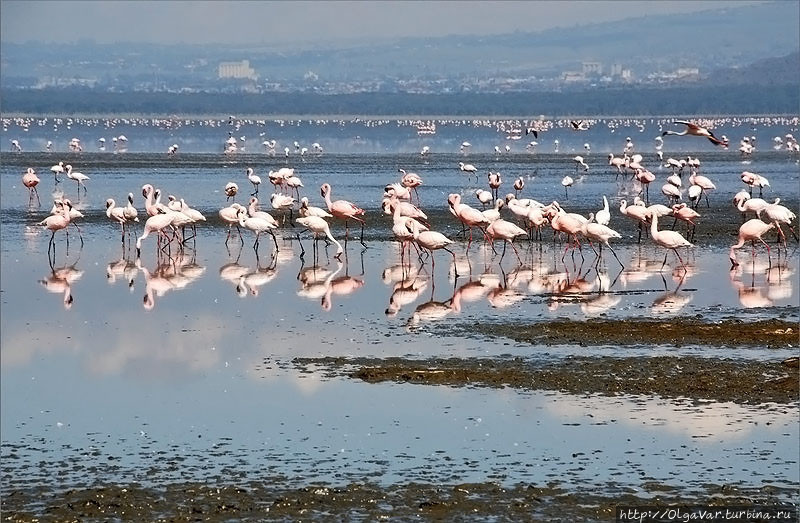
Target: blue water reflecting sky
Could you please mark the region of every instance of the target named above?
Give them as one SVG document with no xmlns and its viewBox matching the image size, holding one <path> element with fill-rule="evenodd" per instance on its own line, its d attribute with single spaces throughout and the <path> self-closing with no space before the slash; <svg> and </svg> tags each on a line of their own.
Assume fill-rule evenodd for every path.
<svg viewBox="0 0 800 523">
<path fill-rule="evenodd" d="M 675 354 L 769 360 L 793 356 L 793 348 L 619 347 L 536 346 L 464 336 L 446 330 L 481 322 L 542 322 L 553 319 L 661 318 L 717 320 L 797 319 L 797 251 L 752 259 L 747 248 L 739 254 L 741 265 L 732 272 L 726 255 L 740 220 L 734 210 L 724 211 L 740 184 L 741 159 L 709 153 L 706 173 L 721 181 L 711 207 L 729 223 L 729 233 L 699 240 L 682 270 L 672 255 L 662 272 L 663 251 L 647 239 L 637 246 L 635 226 L 615 211 L 611 221 L 624 235 L 615 246 L 625 270 L 608 254 L 598 266 L 590 249 L 572 257 L 546 233 L 542 244 L 520 243 L 521 267 L 510 249 L 502 261 L 480 242 L 454 245 L 460 277 L 455 280 L 450 254 L 437 251 L 435 272 L 430 263 L 399 269 L 398 245 L 390 241 L 390 219 L 377 211 L 382 186 L 407 156 L 327 155 L 297 167 L 312 203 L 321 205 L 317 187 L 337 172 L 341 197 L 361 202 L 369 209 L 368 248 L 351 239 L 340 262 L 323 249 L 314 263 L 310 239 L 304 238 L 305 260 L 291 229 L 281 228 L 275 258 L 271 240 L 263 240 L 257 259 L 250 234 L 225 246 L 226 228 L 216 220 L 200 226 L 194 249 L 163 264 L 152 237 L 144 242 L 141 259 L 120 243 L 119 228 L 104 217 L 104 199 L 133 192 L 141 213 L 141 185 L 147 181 L 186 198 L 211 217 L 226 202 L 220 188 L 235 175 L 244 187 L 243 165 L 199 167 L 146 158 L 142 166 L 95 168 L 82 208 L 84 246 L 72 230 L 69 251 L 59 233 L 54 267 L 47 262 L 48 232 L 34 225 L 48 213 L 53 180 L 42 175 L 43 207 L 29 210 L 18 164 L 0 166 L 2 321 L 2 398 L 3 482 L 47 483 L 67 462 L 63 485 L 96 481 L 159 481 L 202 477 L 211 471 L 270 471 L 294 480 L 343 482 L 368 477 L 387 483 L 410 481 L 556 481 L 579 484 L 615 482 L 628 488 L 650 478 L 692 489 L 705 483 L 798 484 L 796 407 L 743 405 L 642 397 L 579 397 L 560 393 L 365 383 L 296 370 L 290 361 L 297 356 L 454 356 L 470 358 L 505 355 L 547 361 L 571 355 L 640 356 Z M 428 182 L 420 189 L 423 206 L 443 208 L 446 193 L 472 191 L 472 183 L 454 173 L 458 155 L 430 159 L 422 172 Z M 773 151 L 751 166 L 775 180 L 769 196 L 798 201 L 796 163 Z M 633 194 L 607 174 L 588 178 L 571 202 L 586 209 L 607 193 L 615 204 Z M 565 158 L 550 157 L 539 166 L 542 201 L 555 197 Z M 438 214 L 433 227 L 453 237 L 460 228 L 449 215 Z M 522 169 L 522 163 L 504 159 L 503 170 Z M 333 233 L 341 239 L 343 228 L 335 223 Z"/>
</svg>

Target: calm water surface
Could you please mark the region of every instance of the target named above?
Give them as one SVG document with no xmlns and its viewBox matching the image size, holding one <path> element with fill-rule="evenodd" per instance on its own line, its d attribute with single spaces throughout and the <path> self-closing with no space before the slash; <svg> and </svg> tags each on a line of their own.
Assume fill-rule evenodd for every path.
<svg viewBox="0 0 800 523">
<path fill-rule="evenodd" d="M 679 354 L 772 361 L 796 355 L 796 349 L 680 347 L 538 346 L 436 333 L 432 327 L 483 322 L 656 318 L 691 318 L 711 322 L 727 319 L 797 318 L 797 243 L 767 259 L 762 246 L 754 260 L 746 247 L 739 253 L 740 267 L 731 272 L 727 254 L 741 219 L 731 203 L 742 170 L 756 171 L 772 181 L 764 196 L 796 208 L 800 195 L 797 160 L 780 151 L 764 151 L 743 162 L 736 151 L 705 151 L 695 151 L 717 187 L 705 209 L 684 271 L 671 253 L 662 272 L 663 251 L 646 236 L 638 245 L 635 225 L 617 212 L 620 201 L 639 193 L 630 181 L 615 180 L 603 152 L 583 154 L 591 168 L 565 199 L 560 179 L 574 170 L 571 154 L 469 154 L 469 161 L 483 169 L 478 183 L 457 170 L 463 155 L 445 152 L 424 158 L 412 151 L 387 154 L 347 152 L 287 159 L 247 153 L 227 157 L 205 150 L 168 159 L 164 153 L 4 153 L 0 176 L 2 315 L 2 490 L 56 484 L 63 487 L 133 481 L 152 485 L 219 474 L 232 479 L 267 472 L 285 477 L 287 483 L 344 482 L 367 478 L 381 483 L 486 481 L 596 485 L 607 490 L 638 489 L 644 481 L 661 481 L 692 492 L 707 483 L 798 487 L 797 405 L 747 405 L 637 396 L 576 396 L 560 393 L 365 383 L 295 370 L 290 360 L 299 356 L 517 357 L 548 361 L 575 355 L 617 356 Z M 470 204 L 488 169 L 501 171 L 507 188 L 518 175 L 527 180 L 523 195 L 547 202 L 559 198 L 567 209 L 585 213 L 599 209 L 605 194 L 612 203 L 612 226 L 624 236 L 612 243 L 625 269 L 607 252 L 599 265 L 590 249 L 571 256 L 545 232 L 543 242 L 518 241 L 522 264 L 509 248 L 502 260 L 484 245 L 456 241 L 457 279 L 448 252 L 436 252 L 435 261 L 401 270 L 397 244 L 391 240 L 391 219 L 379 212 L 383 185 L 398 180 L 398 167 L 419 172 L 425 181 L 418 194 L 434 228 L 454 238 L 461 228 L 446 211 L 446 194 L 459 191 Z M 310 239 L 304 234 L 305 258 L 291 226 L 278 230 L 278 253 L 267 237 L 255 253 L 252 234 L 225 244 L 226 229 L 215 214 L 226 203 L 222 188 L 230 179 L 240 183 L 240 202 L 250 187 L 243 170 L 250 165 L 266 179 L 259 192 L 265 202 L 272 191 L 264 174 L 285 164 L 295 168 L 313 205 L 322 205 L 319 184 L 332 183 L 335 198 L 350 199 L 367 209 L 366 246 L 351 238 L 340 262 L 322 247 L 315 263 Z M 171 260 L 157 254 L 153 238 L 145 239 L 140 261 L 104 214 L 106 197 L 122 201 L 132 191 L 141 214 L 143 183 L 150 183 L 200 209 L 210 220 L 199 227 L 194 248 Z M 54 266 L 47 259 L 48 232 L 35 225 L 49 213 L 54 185 L 48 167 L 61 158 L 91 177 L 86 195 L 77 196 L 75 183 L 65 179 L 58 187 L 82 212 L 83 247 L 72 229 L 69 250 L 59 232 Z M 42 206 L 30 208 L 20 175 L 29 165 L 39 171 Z M 669 170 L 654 166 L 650 199 L 663 203 L 659 189 Z M 335 222 L 332 233 L 342 240 L 344 228 Z"/>
</svg>

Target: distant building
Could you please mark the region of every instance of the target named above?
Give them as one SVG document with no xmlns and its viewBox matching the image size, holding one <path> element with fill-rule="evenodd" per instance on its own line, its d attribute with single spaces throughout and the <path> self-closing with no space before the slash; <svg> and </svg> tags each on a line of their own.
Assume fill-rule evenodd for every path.
<svg viewBox="0 0 800 523">
<path fill-rule="evenodd" d="M 245 79 L 256 80 L 257 76 L 254 69 L 251 68 L 248 60 L 243 60 L 239 62 L 220 62 L 218 69 L 218 77 L 221 79 L 226 78 Z"/>
<path fill-rule="evenodd" d="M 675 76 L 680 79 L 684 79 L 697 78 L 699 77 L 699 68 L 678 68 L 675 72 Z"/>
<path fill-rule="evenodd" d="M 613 77 L 618 76 L 622 76 L 623 67 L 622 64 L 616 63 L 611 65 L 609 75 Z"/>
<path fill-rule="evenodd" d="M 569 83 L 586 82 L 586 77 L 581 72 L 573 71 L 566 71 L 562 73 L 562 81 L 565 83 Z"/>
<path fill-rule="evenodd" d="M 582 72 L 584 76 L 598 76 L 602 74 L 602 64 L 599 62 L 582 62 Z"/>
</svg>

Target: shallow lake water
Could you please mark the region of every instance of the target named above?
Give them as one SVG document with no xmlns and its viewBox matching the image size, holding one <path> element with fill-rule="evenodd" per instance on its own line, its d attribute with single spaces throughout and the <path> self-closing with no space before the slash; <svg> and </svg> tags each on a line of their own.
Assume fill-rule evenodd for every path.
<svg viewBox="0 0 800 523">
<path fill-rule="evenodd" d="M 4 153 L 0 175 L 2 318 L 2 491 L 46 486 L 55 489 L 111 483 L 161 484 L 214 477 L 232 481 L 267 474 L 296 485 L 370 480 L 380 484 L 480 482 L 557 484 L 572 488 L 592 485 L 606 493 L 642 491 L 645 483 L 658 482 L 699 495 L 707 484 L 798 488 L 798 403 L 756 405 L 630 395 L 577 395 L 551 391 L 367 383 L 295 367 L 296 357 L 518 358 L 550 362 L 576 356 L 695 356 L 751 361 L 777 361 L 797 355 L 797 345 L 778 347 L 680 345 L 531 345 L 500 338 L 458 335 L 455 329 L 481 323 L 661 319 L 719 322 L 725 320 L 798 319 L 798 250 L 788 230 L 788 252 L 770 234 L 771 257 L 760 244 L 754 258 L 748 245 L 737 254 L 740 266 L 732 270 L 727 255 L 742 219 L 730 200 L 743 187 L 738 174 L 749 169 L 771 179 L 763 197 L 797 209 L 800 193 L 797 157 L 770 149 L 743 161 L 736 151 L 697 151 L 717 189 L 702 206 L 693 248 L 679 251 L 687 266 L 662 249 L 618 212 L 619 202 L 640 192 L 631 180 L 616 180 L 603 152 L 584 155 L 591 168 L 565 199 L 560 177 L 576 170 L 569 154 L 468 155 L 471 163 L 503 172 L 506 193 L 517 176 L 526 178 L 523 194 L 545 203 L 558 198 L 566 209 L 587 214 L 600 208 L 605 194 L 612 204 L 611 226 L 623 236 L 611 242 L 621 263 L 605 250 L 600 260 L 588 245 L 571 253 L 545 229 L 542 241 L 516 240 L 520 257 L 497 241 L 497 255 L 479 239 L 470 246 L 458 236 L 461 227 L 445 208 L 448 192 L 468 197 L 485 184 L 458 171 L 461 154 L 330 153 L 288 160 L 253 154 L 182 153 L 173 159 L 156 152 Z M 318 187 L 329 181 L 337 198 L 350 199 L 368 210 L 364 246 L 353 228 L 340 261 L 322 242 L 315 262 L 311 238 L 286 224 L 277 231 L 278 252 L 267 235 L 255 252 L 250 230 L 226 242 L 227 228 L 215 215 L 226 203 L 222 188 L 229 180 L 239 182 L 241 202 L 251 190 L 243 169 L 252 165 L 265 180 L 259 193 L 268 208 L 267 171 L 285 165 L 295 168 L 313 205 L 324 205 Z M 182 198 L 208 217 L 183 253 L 158 254 L 154 236 L 144 240 L 139 260 L 132 239 L 120 242 L 120 228 L 104 215 L 106 197 L 122 201 L 131 191 L 142 217 L 144 182 Z M 455 239 L 454 254 L 438 251 L 422 264 L 413 253 L 410 267 L 401 265 L 398 243 L 392 241 L 391 218 L 379 212 L 383 186 L 398 180 L 398 167 L 419 172 L 425 181 L 418 194 L 433 228 Z M 66 159 L 91 178 L 80 197 L 71 179 L 57 185 L 85 216 L 79 222 L 84 244 L 71 226 L 69 243 L 57 232 L 55 262 L 48 263 L 49 232 L 37 225 L 50 211 L 55 184 L 48 167 Z M 19 178 L 27 166 L 39 172 L 41 206 L 31 205 Z M 656 165 L 650 200 L 665 203 L 658 190 L 670 170 Z M 344 242 L 343 224 L 333 221 L 333 236 Z"/>
</svg>

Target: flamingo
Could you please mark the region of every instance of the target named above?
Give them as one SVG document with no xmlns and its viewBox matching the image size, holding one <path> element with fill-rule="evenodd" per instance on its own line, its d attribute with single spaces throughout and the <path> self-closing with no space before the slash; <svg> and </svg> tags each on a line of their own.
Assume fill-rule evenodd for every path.
<svg viewBox="0 0 800 523">
<path fill-rule="evenodd" d="M 626 200 L 622 200 L 620 204 L 620 213 L 634 220 L 636 220 L 639 231 L 637 243 L 641 243 L 642 229 L 642 224 L 646 223 L 649 217 L 646 206 L 634 205 L 628 206 Z"/>
<path fill-rule="evenodd" d="M 737 205 L 737 209 L 746 217 L 746 212 L 753 212 L 758 215 L 770 204 L 761 198 L 749 198 L 744 200 L 740 200 Z M 776 199 L 778 200 L 774 203 L 779 203 L 780 199 Z"/>
<path fill-rule="evenodd" d="M 140 256 L 142 241 L 154 232 L 167 238 L 164 229 L 171 226 L 177 214 L 169 210 L 159 209 L 155 215 L 151 216 L 145 221 L 143 234 L 137 238 L 136 246 L 137 252 L 137 260 Z"/>
<path fill-rule="evenodd" d="M 554 231 L 566 233 L 568 237 L 569 241 L 564 251 L 564 255 L 571 246 L 577 245 L 582 256 L 583 256 L 579 240 L 577 235 L 581 232 L 583 222 L 575 216 L 568 214 L 558 205 L 551 205 L 546 208 L 545 216 L 550 220 L 550 224 Z"/>
<path fill-rule="evenodd" d="M 499 188 L 502 182 L 500 172 L 493 172 L 489 171 L 488 176 L 488 184 L 492 191 L 493 195 L 492 195 L 495 200 L 498 196 Z"/>
<path fill-rule="evenodd" d="M 653 182 L 656 178 L 654 174 L 648 170 L 644 169 L 637 169 L 634 176 L 641 186 L 643 186 L 646 198 L 646 202 L 649 203 L 649 184 Z"/>
<path fill-rule="evenodd" d="M 483 227 L 489 225 L 489 221 L 480 211 L 461 202 L 461 196 L 456 193 L 448 195 L 448 204 L 455 215 L 462 224 L 469 229 L 470 236 L 467 249 L 472 241 L 472 227 L 478 227 L 485 234 Z"/>
<path fill-rule="evenodd" d="M 280 211 L 284 211 L 289 210 L 289 216 L 291 226 L 293 217 L 293 206 L 295 202 L 294 198 L 287 195 L 282 194 L 278 193 L 273 193 L 270 198 L 270 202 L 273 209 Z M 284 217 L 283 224 L 286 218 L 284 213 Z"/>
<path fill-rule="evenodd" d="M 578 131 L 585 131 L 589 129 L 589 127 L 588 123 L 583 120 L 571 120 L 570 123 L 572 127 L 573 130 Z"/>
<path fill-rule="evenodd" d="M 22 175 L 22 182 L 23 186 L 29 190 L 29 205 L 32 205 L 32 201 L 35 194 L 37 201 L 37 205 L 41 205 L 38 193 L 36 187 L 40 181 L 40 180 L 33 168 L 27 168 L 26 172 Z"/>
<path fill-rule="evenodd" d="M 498 219 L 489 224 L 486 230 L 486 234 L 492 242 L 497 239 L 504 240 L 504 246 L 500 261 L 501 263 L 505 252 L 507 244 L 511 244 L 520 264 L 523 263 L 516 248 L 513 244 L 513 239 L 518 236 L 526 236 L 527 232 L 515 224 L 502 219 Z"/>
<path fill-rule="evenodd" d="M 763 240 L 762 236 L 770 230 L 776 227 L 776 223 L 765 223 L 759 219 L 751 219 L 740 226 L 738 234 L 738 243 L 730 247 L 729 257 L 733 268 L 739 265 L 735 257 L 735 249 L 741 248 L 746 241 L 751 241 L 753 246 L 753 256 L 755 256 L 755 240 L 761 241 L 765 246 L 767 250 L 769 262 L 771 267 L 771 258 L 769 245 Z"/>
<path fill-rule="evenodd" d="M 786 238 L 781 228 L 781 224 L 786 224 L 789 228 L 796 240 L 798 240 L 798 236 L 790 223 L 797 217 L 789 208 L 779 204 L 780 199 L 776 199 L 775 203 L 770 204 L 757 212 L 760 218 L 760 213 L 763 212 L 767 217 L 771 223 L 774 223 L 784 244 L 785 249 L 786 247 Z"/>
<path fill-rule="evenodd" d="M 472 174 L 476 174 L 476 182 L 477 180 L 477 174 L 478 170 L 477 169 L 474 165 L 470 164 L 466 164 L 462 162 L 459 162 L 459 167 L 462 172 L 466 172 Z"/>
<path fill-rule="evenodd" d="M 754 186 L 759 186 L 759 196 L 761 196 L 763 191 L 764 187 L 770 186 L 768 179 L 760 175 L 747 171 L 741 172 L 741 179 L 745 184 L 749 186 L 749 192 L 752 197 L 752 190 Z"/>
<path fill-rule="evenodd" d="M 693 245 L 688 241 L 678 232 L 670 230 L 658 231 L 658 213 L 650 213 L 651 225 L 651 236 L 655 243 L 667 249 L 664 260 L 661 266 L 662 270 L 666 262 L 669 249 L 673 250 L 680 261 L 684 269 L 687 270 L 685 265 L 677 250 L 680 247 L 693 247 Z"/>
<path fill-rule="evenodd" d="M 139 222 L 138 212 L 133 203 L 133 194 L 128 192 L 126 207 L 123 208 L 123 214 L 126 220 L 134 222 Z"/>
<path fill-rule="evenodd" d="M 514 181 L 513 186 L 515 190 L 516 196 L 517 197 L 519 197 L 520 192 L 522 191 L 525 185 L 525 183 L 523 177 L 519 177 Z"/>
<path fill-rule="evenodd" d="M 490 223 L 500 219 L 500 210 L 505 204 L 505 200 L 498 198 L 495 202 L 495 207 L 481 211 L 482 213 Z"/>
<path fill-rule="evenodd" d="M 298 213 L 301 217 L 314 216 L 325 218 L 330 218 L 334 216 L 322 208 L 309 205 L 309 201 L 307 197 L 302 197 L 300 201 L 300 207 Z"/>
<path fill-rule="evenodd" d="M 272 236 L 274 242 L 276 253 L 279 249 L 276 238 L 273 231 L 276 227 L 276 225 L 267 220 L 260 217 L 248 217 L 245 209 L 238 209 L 237 214 L 239 225 L 248 229 L 255 233 L 255 240 L 253 247 L 256 253 L 256 257 L 258 257 L 258 249 L 260 238 L 260 234 L 267 232 Z"/>
<path fill-rule="evenodd" d="M 494 198 L 492 192 L 481 189 L 477 189 L 475 193 L 477 198 L 483 206 L 485 208 L 489 203 L 493 201 Z"/>
<path fill-rule="evenodd" d="M 121 226 L 121 239 L 124 243 L 125 225 L 127 221 L 124 215 L 124 207 L 117 207 L 114 198 L 110 198 L 106 200 L 106 214 L 108 218 L 120 224 Z"/>
<path fill-rule="evenodd" d="M 417 192 L 417 187 L 421 186 L 423 182 L 422 178 L 418 174 L 411 172 L 407 172 L 403 169 L 397 169 L 402 174 L 401 183 L 404 187 L 411 189 L 416 194 L 418 203 L 420 202 L 418 193 Z"/>
<path fill-rule="evenodd" d="M 456 257 L 454 252 L 446 247 L 454 242 L 439 232 L 427 230 L 421 230 L 421 225 L 414 219 L 408 218 L 406 222 L 406 226 L 412 234 L 414 239 L 418 246 L 429 251 L 431 256 L 433 270 L 435 271 L 435 258 L 432 251 L 441 249 L 450 253 L 453 258 L 453 265 L 455 269 L 455 277 L 459 276 L 457 270 Z"/>
<path fill-rule="evenodd" d="M 80 188 L 82 184 L 85 192 L 87 191 L 84 181 L 91 179 L 84 174 L 79 172 L 73 172 L 73 168 L 69 163 L 65 167 L 66 176 L 71 179 L 77 181 L 78 190 L 78 194 L 80 194 Z"/>
<path fill-rule="evenodd" d="M 699 218 L 700 214 L 684 203 L 673 205 L 672 214 L 675 218 L 673 222 L 673 229 L 678 219 L 679 220 L 683 221 L 692 226 L 690 238 L 693 239 L 696 226 L 695 219 Z"/>
<path fill-rule="evenodd" d="M 613 153 L 609 153 L 609 165 L 616 167 L 617 171 L 617 178 L 620 174 L 624 174 L 624 169 L 628 161 L 627 157 L 615 157 Z"/>
<path fill-rule="evenodd" d="M 300 198 L 299 193 L 299 188 L 304 186 L 300 178 L 296 176 L 292 175 L 285 179 L 285 183 L 289 190 L 293 190 L 296 194 L 298 199 Z"/>
<path fill-rule="evenodd" d="M 323 183 L 320 188 L 321 194 L 325 201 L 329 212 L 335 217 L 345 221 L 346 232 L 345 239 L 348 237 L 348 221 L 352 219 L 361 223 L 361 244 L 366 247 L 363 241 L 363 233 L 365 221 L 358 217 L 365 215 L 365 211 L 347 200 L 341 200 L 331 201 L 331 186 L 327 183 Z"/>
<path fill-rule="evenodd" d="M 687 127 L 681 132 L 667 130 L 662 132 L 662 136 L 672 135 L 679 136 L 690 135 L 704 137 L 716 145 L 727 146 L 727 142 L 716 138 L 711 131 L 692 122 L 679 120 L 675 120 L 673 124 L 681 124 Z"/>
<path fill-rule="evenodd" d="M 584 171 L 588 171 L 589 169 L 588 165 L 585 163 L 583 157 L 578 155 L 573 158 L 573 160 L 575 163 L 576 172 L 578 172 L 579 165 L 580 166 L 582 166 Z"/>
<path fill-rule="evenodd" d="M 52 232 L 48 247 L 48 259 L 52 247 L 53 252 L 53 261 L 55 258 L 55 245 L 54 236 L 57 231 L 66 229 L 70 222 L 70 214 L 71 204 L 68 199 L 60 207 L 55 214 L 49 216 L 37 224 L 45 227 Z"/>
<path fill-rule="evenodd" d="M 581 234 L 590 241 L 594 240 L 598 242 L 600 246 L 600 252 L 598 258 L 598 264 L 602 256 L 602 246 L 605 245 L 612 253 L 623 268 L 624 266 L 609 243 L 609 239 L 614 238 L 621 238 L 621 235 L 617 232 L 603 224 L 597 223 L 594 213 L 590 213 L 589 220 L 581 225 Z"/>
<path fill-rule="evenodd" d="M 562 186 L 564 186 L 565 190 L 565 198 L 568 199 L 568 187 L 572 186 L 574 182 L 573 178 L 567 175 L 563 178 L 561 182 Z"/>
<path fill-rule="evenodd" d="M 218 213 L 220 218 L 224 222 L 228 224 L 228 231 L 225 244 L 227 245 L 231 232 L 232 226 L 236 226 L 242 244 L 243 244 L 243 240 L 240 227 L 239 226 L 238 214 L 239 210 L 246 210 L 245 207 L 237 203 L 233 203 L 231 206 L 220 209 Z"/>
<path fill-rule="evenodd" d="M 238 185 L 234 182 L 228 182 L 225 187 L 224 191 L 226 195 L 226 201 L 231 200 L 235 201 L 235 197 L 238 192 Z"/>
<path fill-rule="evenodd" d="M 64 162 L 57 162 L 59 163 L 51 167 L 50 168 L 50 172 L 54 173 L 53 174 L 53 178 L 55 179 L 56 183 L 61 183 L 61 180 L 58 179 L 58 174 L 64 172 Z"/>
<path fill-rule="evenodd" d="M 254 174 L 254 170 L 249 167 L 246 169 L 246 173 L 248 180 L 254 185 L 254 192 L 250 196 L 254 196 L 258 194 L 261 181 L 261 178 L 257 175 Z"/>
<path fill-rule="evenodd" d="M 298 217 L 295 221 L 310 231 L 314 234 L 314 249 L 316 253 L 316 244 L 319 234 L 323 234 L 337 246 L 337 251 L 335 258 L 339 259 L 343 252 L 343 249 L 341 245 L 331 234 L 328 222 L 323 218 L 319 216 L 310 215 L 303 217 Z"/>
<path fill-rule="evenodd" d="M 610 223 L 610 211 L 608 201 L 605 195 L 603 195 L 603 209 L 597 211 L 595 215 L 595 219 L 596 223 L 606 226 Z"/>
<path fill-rule="evenodd" d="M 681 194 L 680 189 L 669 183 L 667 183 L 662 186 L 661 191 L 664 195 L 668 197 L 669 203 L 672 204 L 677 203 L 677 201 L 681 199 Z"/>
<path fill-rule="evenodd" d="M 697 175 L 695 171 L 693 171 L 689 178 L 689 182 L 693 185 L 699 186 L 702 190 L 702 194 L 705 194 L 708 208 L 710 204 L 708 200 L 707 191 L 716 189 L 715 185 L 710 179 L 706 177 L 701 175 Z"/>
</svg>

